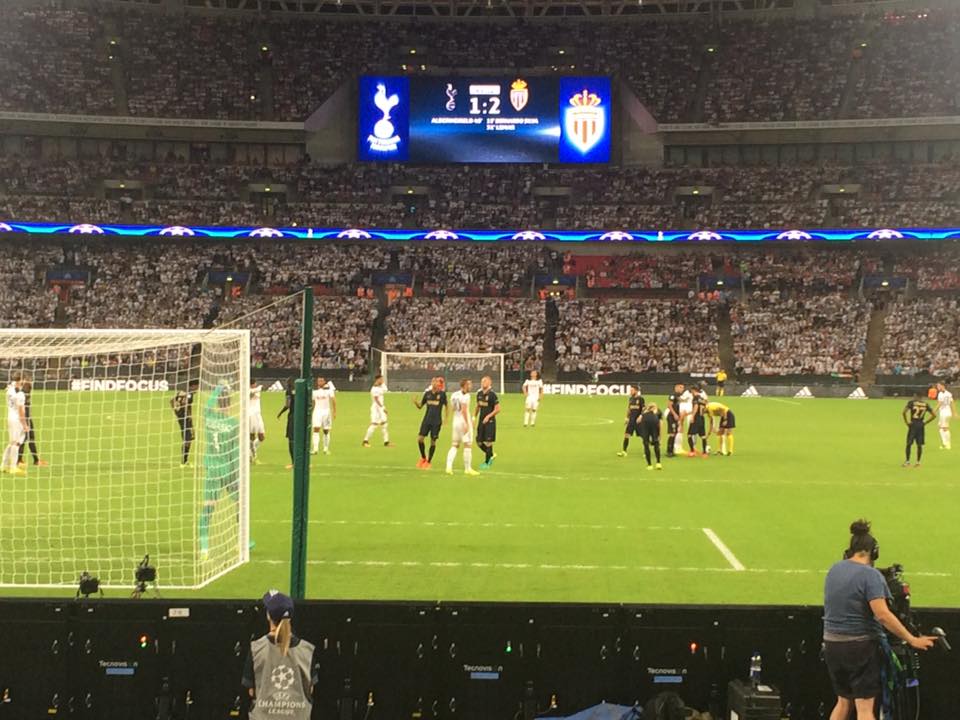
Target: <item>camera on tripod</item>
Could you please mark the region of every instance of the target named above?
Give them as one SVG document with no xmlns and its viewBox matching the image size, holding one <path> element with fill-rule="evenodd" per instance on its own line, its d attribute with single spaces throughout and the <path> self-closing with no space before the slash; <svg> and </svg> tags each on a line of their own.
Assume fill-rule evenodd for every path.
<svg viewBox="0 0 960 720">
<path fill-rule="evenodd" d="M 147 591 L 148 584 L 153 584 L 154 593 L 160 596 L 156 586 L 157 572 L 156 568 L 150 564 L 150 557 L 147 553 L 135 569 L 135 587 L 131 595 L 133 599 L 140 599 Z"/>
</svg>

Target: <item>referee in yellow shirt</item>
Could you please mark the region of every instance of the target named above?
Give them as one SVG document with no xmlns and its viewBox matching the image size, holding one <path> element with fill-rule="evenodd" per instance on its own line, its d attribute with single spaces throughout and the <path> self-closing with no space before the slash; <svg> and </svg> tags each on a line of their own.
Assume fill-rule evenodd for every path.
<svg viewBox="0 0 960 720">
<path fill-rule="evenodd" d="M 727 374 L 724 369 L 720 368 L 716 374 L 717 397 L 721 397 L 725 395 L 725 385 L 727 378 Z"/>
<path fill-rule="evenodd" d="M 708 402 L 706 409 L 709 422 L 708 436 L 714 432 L 714 420 L 718 419 L 718 425 L 717 434 L 720 439 L 720 454 L 725 456 L 734 454 L 734 430 L 736 426 L 734 413 L 724 404 L 717 402 Z"/>
</svg>

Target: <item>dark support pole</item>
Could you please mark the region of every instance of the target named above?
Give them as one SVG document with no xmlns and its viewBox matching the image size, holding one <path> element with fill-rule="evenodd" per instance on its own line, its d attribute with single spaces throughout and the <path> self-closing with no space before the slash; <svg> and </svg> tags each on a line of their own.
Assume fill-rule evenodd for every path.
<svg viewBox="0 0 960 720">
<path fill-rule="evenodd" d="M 295 382 L 294 411 L 294 479 L 291 557 L 291 598 L 304 600 L 306 593 L 307 545 L 309 518 L 309 467 L 310 463 L 308 425 L 312 370 L 313 291 L 309 288 L 304 291 L 303 304 L 301 377 Z"/>
</svg>

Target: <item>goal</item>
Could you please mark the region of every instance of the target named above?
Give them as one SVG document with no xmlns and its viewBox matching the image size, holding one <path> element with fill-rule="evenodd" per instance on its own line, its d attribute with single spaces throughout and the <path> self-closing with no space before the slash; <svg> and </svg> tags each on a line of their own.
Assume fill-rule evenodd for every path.
<svg viewBox="0 0 960 720">
<path fill-rule="evenodd" d="M 480 379 L 484 376 L 491 376 L 495 391 L 499 394 L 504 393 L 505 353 L 429 353 L 393 352 L 374 349 L 373 367 L 378 369 L 388 387 L 396 391 L 421 391 L 428 387 L 432 378 L 436 376 L 444 376 L 448 388 L 455 389 L 455 385 L 460 379 L 468 378 L 472 380 L 475 388 L 479 388 Z"/>
<path fill-rule="evenodd" d="M 148 554 L 160 588 L 199 588 L 249 560 L 249 445 L 247 423 L 249 392 L 249 330 L 54 330 L 0 329 L 0 375 L 7 393 L 8 417 L 18 401 L 10 384 L 18 381 L 34 431 L 23 441 L 22 464 L 11 472 L 9 461 L 0 475 L 0 587 L 76 587 L 83 571 L 99 578 L 103 587 L 134 588 L 136 565 Z M 11 447 L 9 427 L 3 434 L 4 448 Z"/>
</svg>

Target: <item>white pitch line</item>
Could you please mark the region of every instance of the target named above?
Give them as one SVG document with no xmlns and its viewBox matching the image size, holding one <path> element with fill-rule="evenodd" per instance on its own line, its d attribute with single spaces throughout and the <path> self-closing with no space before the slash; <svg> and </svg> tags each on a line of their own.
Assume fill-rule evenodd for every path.
<svg viewBox="0 0 960 720">
<path fill-rule="evenodd" d="M 702 531 L 730 564 L 735 571 L 744 571 L 746 568 L 737 558 L 730 549 L 711 528 L 702 528 Z"/>
<path fill-rule="evenodd" d="M 318 519 L 309 521 L 309 525 L 330 526 L 398 527 L 453 528 L 471 528 L 535 530 L 581 530 L 606 531 L 689 531 L 694 528 L 678 526 L 656 526 L 638 527 L 619 524 L 555 523 L 506 523 L 458 521 L 373 520 L 355 520 L 337 519 L 329 520 Z M 291 524 L 292 520 L 252 520 L 254 524 L 262 525 Z"/>
<path fill-rule="evenodd" d="M 755 574 L 786 575 L 825 575 L 827 570 L 783 568 L 747 568 L 640 565 L 636 566 L 589 564 L 519 563 L 417 561 L 343 560 L 308 560 L 308 565 L 319 566 L 381 568 L 385 567 L 410 568 L 464 568 L 506 570 L 519 570 L 530 569 L 546 571 L 640 572 L 718 573 L 723 574 L 743 572 Z M 946 578 L 958 577 L 955 573 L 927 572 L 911 572 L 910 576 Z M 270 565 L 275 566 L 288 565 L 290 561 L 275 559 L 250 560 L 250 564 Z"/>
<path fill-rule="evenodd" d="M 765 399 L 786 404 L 797 405 L 801 405 L 804 403 L 797 401 L 778 398 L 769 397 Z"/>
</svg>

